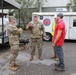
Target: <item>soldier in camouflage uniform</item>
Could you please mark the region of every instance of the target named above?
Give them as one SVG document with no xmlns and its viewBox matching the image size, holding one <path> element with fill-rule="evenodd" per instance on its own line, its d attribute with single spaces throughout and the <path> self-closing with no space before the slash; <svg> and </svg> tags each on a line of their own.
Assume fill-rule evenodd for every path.
<svg viewBox="0 0 76 75">
<path fill-rule="evenodd" d="M 16 20 L 13 16 L 10 16 L 9 19 L 10 22 L 8 28 L 9 39 L 9 43 L 11 48 L 11 52 L 10 65 L 10 69 L 13 70 L 17 70 L 18 69 L 17 66 L 20 66 L 16 63 L 16 59 L 18 55 L 19 47 L 19 34 L 22 33 L 22 29 L 20 28 L 18 28 L 15 26 Z"/>
<path fill-rule="evenodd" d="M 38 52 L 39 58 L 38 56 L 39 60 L 43 60 L 42 57 L 42 33 L 43 35 L 43 39 L 46 39 L 45 36 L 46 38 L 46 35 L 44 27 L 42 23 L 38 21 L 38 17 L 36 16 L 34 16 L 34 21 L 32 21 L 27 25 L 26 29 L 30 30 L 31 32 L 31 54 L 30 61 L 34 60 L 33 59 L 34 54 L 35 56 L 35 52 L 36 44 L 37 44 Z"/>
</svg>

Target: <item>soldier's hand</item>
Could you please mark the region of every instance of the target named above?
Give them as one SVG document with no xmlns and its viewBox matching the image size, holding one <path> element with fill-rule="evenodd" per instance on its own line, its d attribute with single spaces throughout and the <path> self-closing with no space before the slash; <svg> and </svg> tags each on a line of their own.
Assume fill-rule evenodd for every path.
<svg viewBox="0 0 76 75">
<path fill-rule="evenodd" d="M 43 37 L 44 40 L 46 40 L 46 37 Z"/>
<path fill-rule="evenodd" d="M 33 27 L 33 25 L 30 21 L 29 26 L 29 27 Z"/>
<path fill-rule="evenodd" d="M 22 30 L 22 28 L 20 28 L 18 29 Z"/>
<path fill-rule="evenodd" d="M 22 33 L 23 29 L 21 28 L 19 28 L 20 33 Z"/>
</svg>

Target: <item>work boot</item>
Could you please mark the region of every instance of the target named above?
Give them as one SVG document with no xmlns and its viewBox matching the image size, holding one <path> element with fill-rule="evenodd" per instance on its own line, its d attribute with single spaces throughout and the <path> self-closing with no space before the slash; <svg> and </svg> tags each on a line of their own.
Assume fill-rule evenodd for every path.
<svg viewBox="0 0 76 75">
<path fill-rule="evenodd" d="M 55 60 L 58 61 L 59 61 L 59 58 L 57 56 Z"/>
<path fill-rule="evenodd" d="M 38 58 L 39 60 L 43 60 L 42 56 L 39 56 Z"/>
<path fill-rule="evenodd" d="M 55 67 L 60 67 L 60 64 L 59 63 L 55 63 Z"/>
<path fill-rule="evenodd" d="M 58 71 L 65 71 L 65 67 L 63 68 L 61 68 L 59 63 L 56 63 L 55 66 L 55 70 Z"/>
<path fill-rule="evenodd" d="M 12 66 L 14 67 L 9 67 L 9 69 L 13 71 L 17 71 L 18 69 L 19 68 Z"/>
<path fill-rule="evenodd" d="M 21 66 L 17 63 L 15 63 L 14 66 Z"/>
<path fill-rule="evenodd" d="M 60 71 L 64 72 L 65 70 L 65 68 L 55 67 L 55 71 Z"/>
<path fill-rule="evenodd" d="M 30 59 L 31 62 L 33 60 L 33 56 L 31 56 Z"/>
<path fill-rule="evenodd" d="M 55 54 L 52 56 L 51 57 L 52 59 L 57 57 L 56 56 Z"/>
</svg>

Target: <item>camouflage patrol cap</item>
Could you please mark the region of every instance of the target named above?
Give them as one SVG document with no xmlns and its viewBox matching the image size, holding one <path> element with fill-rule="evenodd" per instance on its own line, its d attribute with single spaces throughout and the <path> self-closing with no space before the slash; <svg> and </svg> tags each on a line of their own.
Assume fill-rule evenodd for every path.
<svg viewBox="0 0 76 75">
<path fill-rule="evenodd" d="M 13 16 L 9 16 L 9 21 L 12 21 L 10 20 L 15 19 L 15 20 L 17 19 Z"/>
</svg>

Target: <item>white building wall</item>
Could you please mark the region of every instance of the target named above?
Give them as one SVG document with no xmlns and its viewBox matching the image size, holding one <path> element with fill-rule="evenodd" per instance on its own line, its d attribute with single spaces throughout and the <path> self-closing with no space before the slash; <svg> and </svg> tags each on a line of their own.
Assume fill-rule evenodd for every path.
<svg viewBox="0 0 76 75">
<path fill-rule="evenodd" d="M 60 7 L 63 6 L 61 7 L 66 6 L 66 4 L 70 1 L 68 0 L 47 0 L 47 2 L 45 1 L 43 1 L 43 7 Z"/>
</svg>

